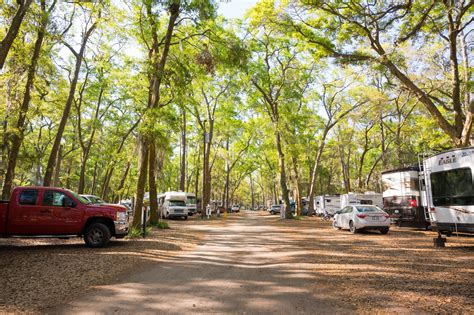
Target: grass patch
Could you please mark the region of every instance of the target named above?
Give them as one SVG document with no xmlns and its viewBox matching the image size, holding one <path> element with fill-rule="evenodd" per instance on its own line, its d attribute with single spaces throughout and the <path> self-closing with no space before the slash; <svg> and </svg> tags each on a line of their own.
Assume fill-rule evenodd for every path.
<svg viewBox="0 0 474 315">
<path fill-rule="evenodd" d="M 296 216 L 296 215 L 292 217 L 294 220 L 299 220 L 299 221 L 303 220 L 303 217 L 301 216 Z"/>
<path fill-rule="evenodd" d="M 170 229 L 169 225 L 167 221 L 163 221 L 161 220 L 157 223 L 156 227 L 160 229 Z"/>
<path fill-rule="evenodd" d="M 141 228 L 132 228 L 126 237 L 126 239 L 132 239 L 139 238 L 143 237 L 143 229 Z M 145 236 L 149 235 L 151 233 L 152 229 L 152 227 L 146 227 L 145 232 Z"/>
</svg>

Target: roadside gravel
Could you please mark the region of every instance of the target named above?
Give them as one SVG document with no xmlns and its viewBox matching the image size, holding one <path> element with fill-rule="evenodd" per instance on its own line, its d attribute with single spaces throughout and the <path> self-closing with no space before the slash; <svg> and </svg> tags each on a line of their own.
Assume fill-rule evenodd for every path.
<svg viewBox="0 0 474 315">
<path fill-rule="evenodd" d="M 33 313 L 45 313 L 50 307 L 55 307 L 85 293 L 94 286 L 104 284 L 113 283 L 131 272 L 138 272 L 158 262 L 178 254 L 183 251 L 193 248 L 202 236 L 201 232 L 194 230 L 190 230 L 185 226 L 191 226 L 198 221 L 188 220 L 188 222 L 178 221 L 169 222 L 172 228 L 166 230 L 154 229 L 151 235 L 145 239 L 121 240 L 112 240 L 107 248 L 97 249 L 86 248 L 82 239 L 78 238 L 66 240 L 52 239 L 0 239 L 0 282 L 2 283 L 0 293 L 0 314 L 24 312 Z"/>
</svg>

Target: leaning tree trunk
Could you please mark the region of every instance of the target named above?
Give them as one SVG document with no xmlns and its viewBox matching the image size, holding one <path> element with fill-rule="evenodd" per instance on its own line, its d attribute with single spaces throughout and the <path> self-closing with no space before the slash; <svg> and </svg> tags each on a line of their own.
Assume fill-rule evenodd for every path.
<svg viewBox="0 0 474 315">
<path fill-rule="evenodd" d="M 44 179 L 43 186 L 50 186 L 53 172 L 54 165 L 59 147 L 65 127 L 67 122 L 74 98 L 80 71 L 85 52 L 86 46 L 89 38 L 97 25 L 96 21 L 87 31 L 84 36 L 82 41 L 81 46 L 79 53 L 75 53 L 76 61 L 74 74 L 69 93 L 68 98 L 65 105 L 60 123 L 58 129 L 48 161 Z"/>
<path fill-rule="evenodd" d="M 308 212 L 313 213 L 315 209 L 314 208 L 314 199 L 315 187 L 317 176 L 317 170 L 318 170 L 321 158 L 324 151 L 326 139 L 328 133 L 330 129 L 331 128 L 325 127 L 321 140 L 321 142 L 319 146 L 317 151 L 313 168 L 312 167 L 311 178 L 310 187 L 308 199 L 309 205 Z M 326 125 L 329 126 L 331 125 Z"/>
<path fill-rule="evenodd" d="M 9 199 L 12 187 L 19 151 L 23 140 L 24 126 L 31 98 L 31 90 L 33 86 L 35 78 L 37 66 L 40 55 L 43 42 L 45 36 L 45 32 L 48 20 L 44 18 L 38 31 L 30 66 L 28 72 L 23 100 L 20 107 L 18 120 L 16 126 L 18 133 L 13 133 L 12 145 L 8 159 L 8 163 L 6 172 L 4 185 L 2 191 L 2 199 Z M 4 47 L 3 41 L 0 47 L 0 58 Z M 24 4 L 26 10 L 31 3 L 31 0 Z M 43 13 L 45 13 L 46 9 L 43 0 L 42 5 Z M 1 58 L 0 61 L 0 70 L 3 65 Z M 5 53 L 5 59 L 8 52 L 7 50 Z M 21 19 L 19 23 L 21 24 Z"/>
<path fill-rule="evenodd" d="M 16 0 L 19 6 L 12 20 L 11 24 L 5 37 L 0 43 L 0 70 L 3 69 L 7 56 L 12 45 L 19 31 L 23 20 L 29 8 L 33 1 L 34 0 Z"/>
</svg>

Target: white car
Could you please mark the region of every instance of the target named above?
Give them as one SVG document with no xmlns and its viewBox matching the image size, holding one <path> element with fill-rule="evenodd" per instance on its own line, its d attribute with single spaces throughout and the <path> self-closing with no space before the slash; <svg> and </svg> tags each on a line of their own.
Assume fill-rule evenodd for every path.
<svg viewBox="0 0 474 315">
<path fill-rule="evenodd" d="M 349 205 L 338 211 L 336 213 L 333 219 L 333 228 L 338 229 L 349 229 L 351 233 L 355 233 L 359 230 L 378 230 L 383 234 L 388 233 L 390 226 L 390 219 L 389 215 L 377 206 L 356 204 L 358 205 Z"/>
</svg>

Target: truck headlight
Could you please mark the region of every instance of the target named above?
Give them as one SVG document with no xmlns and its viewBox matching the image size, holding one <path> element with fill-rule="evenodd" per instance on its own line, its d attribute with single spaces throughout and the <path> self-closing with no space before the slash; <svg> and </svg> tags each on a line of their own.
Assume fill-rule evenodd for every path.
<svg viewBox="0 0 474 315">
<path fill-rule="evenodd" d="M 117 221 L 126 221 L 126 212 L 117 212 L 116 218 L 117 216 Z"/>
</svg>

